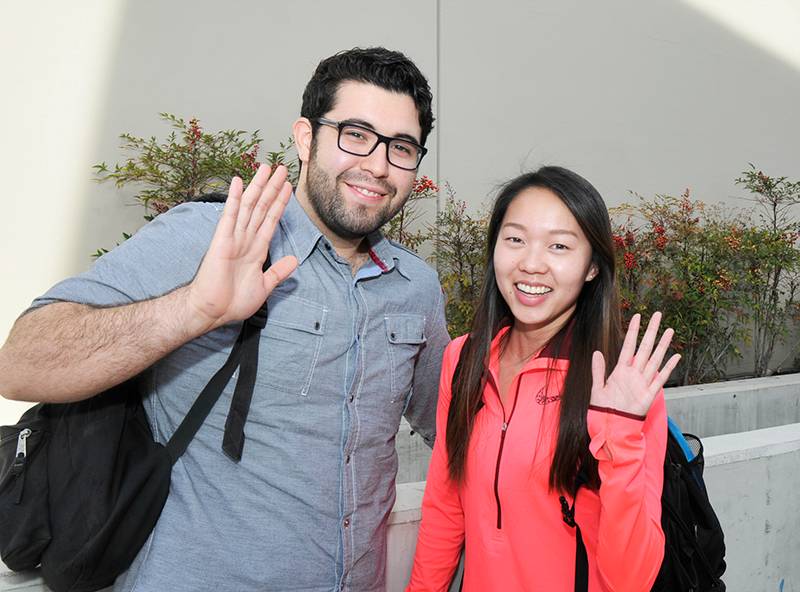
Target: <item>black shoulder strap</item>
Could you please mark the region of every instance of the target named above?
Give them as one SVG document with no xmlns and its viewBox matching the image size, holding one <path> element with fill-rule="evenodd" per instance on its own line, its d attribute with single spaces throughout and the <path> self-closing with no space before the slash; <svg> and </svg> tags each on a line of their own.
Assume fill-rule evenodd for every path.
<svg viewBox="0 0 800 592">
<path fill-rule="evenodd" d="M 239 376 L 235 388 L 225 426 L 222 448 L 226 455 L 237 463 L 241 460 L 245 440 L 244 427 L 248 415 L 253 393 L 257 371 L 260 336 L 261 329 L 265 326 L 267 318 L 267 301 L 256 314 L 244 322 L 242 330 L 242 357 Z"/>
<path fill-rule="evenodd" d="M 563 495 L 559 498 L 561 506 L 562 516 L 563 521 L 568 525 L 576 529 L 575 581 L 574 588 L 575 592 L 588 592 L 588 559 L 580 528 L 574 518 L 575 503 L 578 491 L 582 485 L 588 482 L 583 461 L 576 476 L 572 506 L 571 507 Z"/>
<path fill-rule="evenodd" d="M 268 312 L 267 300 L 257 312 L 245 321 L 226 362 L 214 375 L 202 391 L 166 446 L 173 464 L 180 458 L 208 416 L 238 366 L 240 371 L 226 422 L 222 448 L 226 455 L 236 462 L 241 459 L 244 443 L 244 426 L 248 414 L 254 388 L 257 370 L 260 333 L 266 323 Z M 263 266 L 264 271 L 271 265 L 269 255 Z"/>
</svg>

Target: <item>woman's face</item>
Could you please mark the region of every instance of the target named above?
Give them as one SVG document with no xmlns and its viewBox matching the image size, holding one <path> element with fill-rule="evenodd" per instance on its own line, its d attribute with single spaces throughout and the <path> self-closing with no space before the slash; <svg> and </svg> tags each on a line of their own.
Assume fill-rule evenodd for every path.
<svg viewBox="0 0 800 592">
<path fill-rule="evenodd" d="M 591 262 L 592 249 L 589 242 L 573 215 L 557 195 L 548 189 L 534 187 L 523 190 L 512 201 L 502 221 L 493 256 L 497 284 L 515 319 L 514 328 L 546 332 L 558 330 L 571 316 L 584 283 L 596 277 L 597 269 Z"/>
</svg>

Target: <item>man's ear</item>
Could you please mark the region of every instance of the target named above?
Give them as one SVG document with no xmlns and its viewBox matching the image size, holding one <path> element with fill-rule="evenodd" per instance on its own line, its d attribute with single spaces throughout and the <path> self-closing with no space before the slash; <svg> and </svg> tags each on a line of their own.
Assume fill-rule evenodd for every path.
<svg viewBox="0 0 800 592">
<path fill-rule="evenodd" d="M 293 135 L 295 145 L 300 161 L 304 163 L 308 162 L 310 153 L 313 133 L 311 122 L 306 117 L 301 117 L 293 123 Z"/>
</svg>

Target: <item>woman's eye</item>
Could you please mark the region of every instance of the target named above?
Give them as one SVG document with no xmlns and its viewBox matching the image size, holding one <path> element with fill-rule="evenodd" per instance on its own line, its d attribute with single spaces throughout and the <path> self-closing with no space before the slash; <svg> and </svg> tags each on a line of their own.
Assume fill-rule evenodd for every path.
<svg viewBox="0 0 800 592">
<path fill-rule="evenodd" d="M 505 240 L 514 244 L 520 244 L 523 242 L 521 238 L 514 236 L 510 236 L 505 239 Z"/>
<path fill-rule="evenodd" d="M 565 250 L 569 248 L 565 245 L 560 243 L 556 243 L 550 246 L 554 249 L 557 250 Z"/>
</svg>

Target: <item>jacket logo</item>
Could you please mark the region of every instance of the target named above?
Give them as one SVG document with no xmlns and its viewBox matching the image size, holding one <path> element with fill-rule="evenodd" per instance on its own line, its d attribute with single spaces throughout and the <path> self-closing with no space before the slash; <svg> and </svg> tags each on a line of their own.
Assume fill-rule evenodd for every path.
<svg viewBox="0 0 800 592">
<path fill-rule="evenodd" d="M 537 394 L 535 398 L 538 404 L 543 405 L 557 401 L 561 399 L 561 395 L 560 393 L 553 395 L 548 395 L 546 391 L 546 386 L 543 386 Z"/>
</svg>

